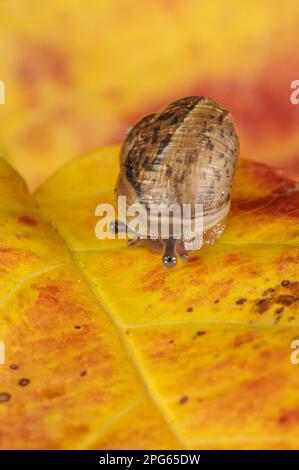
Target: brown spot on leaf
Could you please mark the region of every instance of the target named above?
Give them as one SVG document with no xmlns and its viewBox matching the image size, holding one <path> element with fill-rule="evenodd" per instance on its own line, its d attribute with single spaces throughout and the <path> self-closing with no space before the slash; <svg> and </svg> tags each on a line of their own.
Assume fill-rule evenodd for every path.
<svg viewBox="0 0 299 470">
<path fill-rule="evenodd" d="M 179 400 L 179 404 L 185 404 L 189 399 L 190 398 L 186 395 L 183 395 Z"/>
<path fill-rule="evenodd" d="M 265 313 L 270 307 L 272 304 L 274 300 L 272 299 L 270 299 L 262 298 L 258 300 L 257 299 L 256 304 L 258 308 L 258 312 L 261 314 Z"/>
<path fill-rule="evenodd" d="M 277 300 L 277 303 L 280 304 L 287 306 L 289 306 L 291 305 L 298 300 L 298 298 L 292 295 L 280 295 Z"/>
<path fill-rule="evenodd" d="M 236 304 L 240 305 L 244 304 L 247 300 L 246 298 L 241 298 L 237 300 L 236 303 Z"/>
<path fill-rule="evenodd" d="M 11 395 L 8 393 L 4 392 L 0 392 L 0 404 L 6 402 L 7 402 L 11 399 Z"/>
<path fill-rule="evenodd" d="M 22 386 L 23 387 L 27 386 L 28 384 L 29 386 L 30 380 L 27 378 L 21 378 L 18 383 L 18 385 Z"/>
<path fill-rule="evenodd" d="M 273 288 L 268 288 L 268 289 L 264 291 L 263 295 L 267 296 L 266 295 L 275 293 L 275 289 Z"/>
</svg>

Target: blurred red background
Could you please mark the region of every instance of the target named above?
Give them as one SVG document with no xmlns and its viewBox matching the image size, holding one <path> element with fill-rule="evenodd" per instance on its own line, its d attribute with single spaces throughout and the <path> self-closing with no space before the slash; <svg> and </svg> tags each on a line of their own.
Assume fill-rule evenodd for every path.
<svg viewBox="0 0 299 470">
<path fill-rule="evenodd" d="M 0 80 L 4 81 L 6 89 L 6 104 L 0 106 L 0 138 L 2 154 L 13 164 L 33 189 L 68 160 L 97 147 L 121 141 L 127 127 L 144 114 L 156 110 L 171 100 L 184 95 L 205 94 L 221 102 L 233 112 L 241 134 L 241 157 L 269 163 L 294 177 L 299 177 L 299 107 L 290 102 L 291 82 L 299 77 L 299 60 L 296 48 L 299 29 L 299 1 L 255 0 L 202 1 L 190 0 L 153 0 L 149 2 L 133 0 L 73 0 L 41 2 L 37 0 L 3 0 L 0 5 Z"/>
</svg>

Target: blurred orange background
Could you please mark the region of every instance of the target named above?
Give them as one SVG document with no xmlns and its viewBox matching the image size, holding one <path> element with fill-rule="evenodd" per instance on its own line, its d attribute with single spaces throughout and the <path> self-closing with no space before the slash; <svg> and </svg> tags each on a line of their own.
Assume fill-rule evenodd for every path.
<svg viewBox="0 0 299 470">
<path fill-rule="evenodd" d="M 80 154 L 100 146 L 121 141 L 127 127 L 144 114 L 155 110 L 180 96 L 194 94 L 207 95 L 221 102 L 233 112 L 241 134 L 241 157 L 269 163 L 291 176 L 299 177 L 299 105 L 290 104 L 291 81 L 299 78 L 299 58 L 297 48 L 299 29 L 299 4 L 297 0 L 246 0 L 209 1 L 187 0 L 63 0 L 52 0 L 45 2 L 37 0 L 1 0 L 0 5 L 0 80 L 4 81 L 6 89 L 6 105 L 0 105 L 0 150 L 25 179 L 32 191 L 64 163 Z"/>
</svg>

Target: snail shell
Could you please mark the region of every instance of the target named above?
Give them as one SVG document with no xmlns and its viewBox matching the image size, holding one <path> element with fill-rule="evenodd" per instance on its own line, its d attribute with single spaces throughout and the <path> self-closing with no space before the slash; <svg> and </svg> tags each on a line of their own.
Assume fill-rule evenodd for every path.
<svg viewBox="0 0 299 470">
<path fill-rule="evenodd" d="M 239 150 L 239 137 L 231 114 L 222 106 L 210 98 L 199 96 L 189 96 L 173 102 L 158 112 L 145 116 L 130 129 L 122 146 L 120 158 L 120 173 L 115 191 L 117 196 L 126 196 L 127 206 L 137 202 L 148 208 L 153 204 L 180 204 L 203 204 L 203 229 L 205 237 L 205 243 L 209 243 L 224 230 L 223 222 L 229 211 L 231 187 L 235 171 Z M 165 249 L 163 260 L 165 266 L 173 266 L 176 262 L 176 252 L 186 258 L 186 240 L 170 240 L 151 240 L 155 245 Z"/>
</svg>

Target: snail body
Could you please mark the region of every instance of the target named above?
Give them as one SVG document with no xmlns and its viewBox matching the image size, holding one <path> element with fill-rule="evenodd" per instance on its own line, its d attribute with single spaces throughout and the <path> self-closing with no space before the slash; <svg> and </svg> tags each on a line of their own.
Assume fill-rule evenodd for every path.
<svg viewBox="0 0 299 470">
<path fill-rule="evenodd" d="M 239 137 L 231 114 L 222 106 L 213 100 L 202 96 L 189 96 L 173 102 L 158 112 L 146 116 L 137 122 L 129 131 L 122 146 L 120 157 L 120 173 L 115 190 L 117 196 L 126 196 L 127 207 L 137 202 L 148 210 L 154 205 L 164 204 L 168 206 L 176 204 L 182 207 L 186 204 L 202 204 L 204 243 L 209 244 L 224 231 L 224 222 L 230 208 L 231 188 L 235 172 L 239 149 Z M 164 249 L 163 264 L 170 267 L 176 263 L 176 253 L 187 258 L 187 240 L 183 238 L 176 240 L 170 235 L 168 239 L 157 238 L 147 239 L 153 249 Z"/>
</svg>

